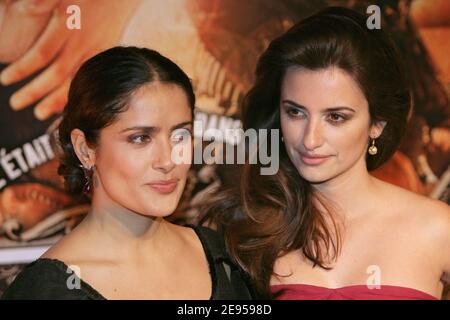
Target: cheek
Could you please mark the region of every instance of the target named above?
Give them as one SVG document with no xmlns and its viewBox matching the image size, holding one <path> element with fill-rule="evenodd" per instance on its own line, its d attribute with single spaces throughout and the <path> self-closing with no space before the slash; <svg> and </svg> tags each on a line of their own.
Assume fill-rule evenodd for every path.
<svg viewBox="0 0 450 320">
<path fill-rule="evenodd" d="M 281 115 L 280 118 L 281 133 L 284 140 L 281 143 L 285 148 L 288 156 L 291 162 L 297 167 L 301 165 L 299 155 L 296 150 L 299 143 L 301 143 L 302 134 L 303 130 L 303 126 L 301 121 L 293 121 L 289 119 L 286 115 Z"/>
<path fill-rule="evenodd" d="M 191 164 L 182 164 L 178 166 L 180 171 L 182 171 L 186 176 L 187 174 L 191 168 Z"/>
<path fill-rule="evenodd" d="M 367 145 L 368 127 L 363 124 L 359 123 L 354 123 L 345 127 L 337 128 L 331 133 L 329 135 L 328 141 L 330 146 L 334 149 L 337 155 L 338 161 L 344 162 L 349 161 L 353 161 L 359 159 L 366 149 Z"/>
<path fill-rule="evenodd" d="M 125 180 L 126 183 L 131 182 L 143 177 L 143 175 L 149 167 L 148 164 L 149 161 L 144 152 L 139 152 L 136 150 L 131 150 L 122 146 L 121 144 L 117 144 L 113 145 L 107 146 L 101 150 L 97 161 L 103 180 L 110 178 Z"/>
<path fill-rule="evenodd" d="M 175 167 L 176 177 L 182 180 L 186 181 L 188 177 L 189 171 L 191 167 L 191 165 L 189 164 L 180 164 Z"/>
<path fill-rule="evenodd" d="M 134 179 L 142 178 L 146 172 L 150 169 L 150 161 L 145 153 L 135 153 L 129 152 L 128 154 L 124 154 L 119 156 L 114 159 L 114 165 L 116 169 L 118 174 L 125 178 Z"/>
<path fill-rule="evenodd" d="M 285 144 L 294 144 L 301 139 L 303 130 L 303 121 L 294 121 L 288 118 L 289 117 L 285 114 L 283 112 L 280 116 L 280 120 L 281 132 Z"/>
</svg>

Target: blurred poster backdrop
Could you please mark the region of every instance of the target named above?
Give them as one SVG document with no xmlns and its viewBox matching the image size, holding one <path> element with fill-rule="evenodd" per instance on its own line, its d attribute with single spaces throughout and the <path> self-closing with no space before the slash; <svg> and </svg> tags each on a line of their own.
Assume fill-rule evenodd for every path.
<svg viewBox="0 0 450 320">
<path fill-rule="evenodd" d="M 164 1 L 154 0 L 0 0 L 0 71 L 16 64 L 17 76 L 13 80 L 2 73 L 0 88 L 0 295 L 23 265 L 37 258 L 53 243 L 73 228 L 89 210 L 89 203 L 64 192 L 62 179 L 57 173 L 58 163 L 57 148 L 52 142 L 59 117 L 64 106 L 70 79 L 84 60 L 107 48 L 117 45 L 132 45 L 154 49 L 178 63 L 192 79 L 197 97 L 196 120 L 201 120 L 204 128 L 228 129 L 241 127 L 238 116 L 240 102 L 252 84 L 257 58 L 273 38 L 287 30 L 295 22 L 329 5 L 347 6 L 365 13 L 368 5 L 375 4 L 381 8 L 381 27 L 390 33 L 399 48 L 408 70 L 408 77 L 414 92 L 415 108 L 404 143 L 391 160 L 373 174 L 380 178 L 415 192 L 449 202 L 450 160 L 450 109 L 448 103 L 450 83 L 450 0 L 357 1 L 345 0 L 168 0 Z M 180 223 L 196 221 L 199 205 L 206 194 L 236 181 L 237 168 L 231 165 L 193 165 L 182 201 L 171 219 Z M 69 24 L 78 13 L 82 28 L 68 29 Z M 222 147 L 227 141 L 215 140 Z M 200 139 L 202 132 L 194 134 Z"/>
</svg>

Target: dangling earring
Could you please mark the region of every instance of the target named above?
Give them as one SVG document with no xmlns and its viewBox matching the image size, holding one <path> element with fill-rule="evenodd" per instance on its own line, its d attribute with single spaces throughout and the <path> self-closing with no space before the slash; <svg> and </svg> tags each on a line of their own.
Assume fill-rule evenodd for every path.
<svg viewBox="0 0 450 320">
<path fill-rule="evenodd" d="M 94 166 L 93 166 L 89 169 L 84 167 L 83 165 L 79 165 L 79 166 L 83 171 L 85 179 L 85 183 L 83 189 L 83 193 L 87 195 L 90 195 L 92 187 L 92 178 Z"/>
<path fill-rule="evenodd" d="M 372 144 L 368 149 L 368 153 L 371 155 L 376 155 L 378 151 L 376 146 L 375 145 L 375 139 L 372 139 Z"/>
<path fill-rule="evenodd" d="M 284 137 L 282 135 L 281 139 L 284 143 Z"/>
</svg>

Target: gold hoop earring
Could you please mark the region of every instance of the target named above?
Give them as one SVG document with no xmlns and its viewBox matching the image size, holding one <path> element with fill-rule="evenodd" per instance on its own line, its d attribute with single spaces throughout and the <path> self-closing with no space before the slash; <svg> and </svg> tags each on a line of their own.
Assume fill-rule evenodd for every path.
<svg viewBox="0 0 450 320">
<path fill-rule="evenodd" d="M 368 149 L 368 153 L 373 156 L 374 155 L 376 155 L 378 151 L 377 147 L 375 145 L 375 139 L 372 139 L 372 144 Z"/>
</svg>

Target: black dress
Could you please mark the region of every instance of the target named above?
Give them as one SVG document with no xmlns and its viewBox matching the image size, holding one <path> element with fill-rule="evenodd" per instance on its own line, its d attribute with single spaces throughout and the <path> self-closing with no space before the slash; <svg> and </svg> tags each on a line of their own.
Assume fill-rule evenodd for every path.
<svg viewBox="0 0 450 320">
<path fill-rule="evenodd" d="M 78 278 L 79 288 L 70 289 L 70 278 L 76 277 L 72 270 L 62 261 L 54 259 L 41 258 L 26 266 L 17 276 L 15 279 L 2 295 L 2 299 L 18 299 L 29 300 L 33 299 L 64 300 L 102 300 L 107 299 L 98 292 L 87 283 Z M 230 299 L 245 300 L 252 299 L 252 290 L 249 284 L 248 277 L 238 268 L 231 261 L 226 252 L 223 240 L 218 233 L 211 229 L 199 226 L 189 226 L 195 231 L 201 242 L 207 258 L 212 282 L 212 294 L 210 299 L 215 300 L 225 300 Z"/>
</svg>

